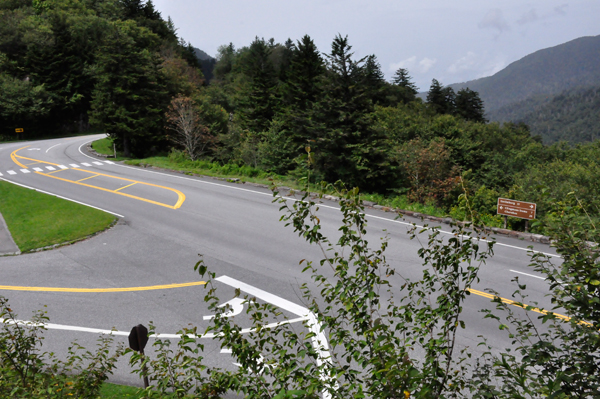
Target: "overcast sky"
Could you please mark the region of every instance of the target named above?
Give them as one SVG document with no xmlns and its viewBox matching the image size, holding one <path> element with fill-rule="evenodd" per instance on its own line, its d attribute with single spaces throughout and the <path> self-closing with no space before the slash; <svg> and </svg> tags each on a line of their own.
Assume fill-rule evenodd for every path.
<svg viewBox="0 0 600 399">
<path fill-rule="evenodd" d="M 347 35 L 357 58 L 372 54 L 376 55 L 387 78 L 391 78 L 398 67 L 406 67 L 421 90 L 426 91 L 434 77 L 445 85 L 492 75 L 513 62 L 537 50 L 557 45 L 584 36 L 600 35 L 600 0 L 594 0 L 393 0 L 152 0 L 165 19 L 170 16 L 178 29 L 179 36 L 212 56 L 216 56 L 218 47 L 231 42 L 238 48 L 249 45 L 256 36 L 273 39 L 282 43 L 289 38 L 296 41 L 306 34 L 313 39 L 321 52 L 329 54 L 332 40 L 336 34 Z"/>
</svg>

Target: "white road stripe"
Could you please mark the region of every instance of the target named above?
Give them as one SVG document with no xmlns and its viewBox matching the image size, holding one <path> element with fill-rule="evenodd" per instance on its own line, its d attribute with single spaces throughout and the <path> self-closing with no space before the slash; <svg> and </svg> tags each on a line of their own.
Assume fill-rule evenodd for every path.
<svg viewBox="0 0 600 399">
<path fill-rule="evenodd" d="M 72 331 L 111 335 L 122 336 L 129 336 L 130 331 L 125 331 L 102 329 L 77 326 L 48 323 L 34 323 L 30 321 L 18 320 L 17 319 L 16 324 L 26 326 L 43 326 L 49 330 L 55 330 Z M 150 334 L 148 338 L 175 339 L 179 339 L 183 336 L 180 334 L 169 334 L 158 333 L 154 334 Z M 297 318 L 280 322 L 272 323 L 261 328 L 274 328 L 281 325 L 294 323 L 304 321 L 304 318 Z M 208 333 L 210 334 L 197 335 L 193 338 L 215 338 L 216 334 Z M 4 319 L 0 319 L 0 323 L 9 324 L 15 324 L 12 320 Z M 247 328 L 241 330 L 240 333 L 245 334 L 252 332 L 255 329 Z"/>
<path fill-rule="evenodd" d="M 38 167 L 34 167 L 33 170 L 39 172 L 43 172 L 43 169 Z"/>
<path fill-rule="evenodd" d="M 87 163 L 81 163 L 81 165 L 88 167 L 93 166 L 91 164 Z"/>
<path fill-rule="evenodd" d="M 509 270 L 512 272 L 524 275 L 531 277 L 540 279 L 544 280 L 547 278 L 540 276 L 538 276 L 522 272 L 514 270 Z"/>
<path fill-rule="evenodd" d="M 248 192 L 260 195 L 272 196 L 272 193 L 266 193 L 228 185 L 205 181 L 197 179 L 165 173 L 143 169 L 121 164 L 116 164 L 116 166 L 128 168 L 148 173 L 152 173 L 171 177 L 181 179 L 193 181 L 203 184 L 218 186 L 225 188 L 230 189 Z M 367 217 L 374 218 L 385 221 L 409 226 L 413 226 L 413 223 L 400 221 L 378 216 L 368 214 Z M 523 251 L 530 251 L 530 249 L 497 242 L 495 242 L 494 246 L 499 246 L 516 249 Z M 559 255 L 538 251 L 532 250 L 533 253 L 539 253 L 548 256 L 558 258 L 563 258 Z M 82 144 L 79 148 L 79 152 L 87 158 L 96 159 L 83 153 L 81 149 L 83 146 L 95 140 L 91 140 Z M 322 204 L 318 204 L 319 207 L 339 210 L 338 207 Z M 451 231 L 445 231 L 440 229 L 439 231 L 445 234 L 455 234 Z M 296 201 L 302 201 L 298 199 L 280 197 L 287 200 Z M 424 226 L 416 225 L 417 228 L 424 228 Z M 490 242 L 492 241 L 480 239 L 484 242 Z M 468 237 L 464 236 L 462 237 L 466 238 Z"/>
<path fill-rule="evenodd" d="M 25 174 L 30 173 L 32 173 L 27 169 L 20 169 L 21 172 Z"/>
<path fill-rule="evenodd" d="M 0 171 L 0 176 L 4 176 L 3 175 Z"/>
<path fill-rule="evenodd" d="M 90 207 L 96 209 L 112 214 L 119 217 L 124 218 L 124 216 L 108 210 L 101 208 L 85 203 L 66 197 L 53 193 L 41 190 L 12 181 L 1 178 L 0 179 L 19 186 L 46 194 L 50 195 L 76 203 Z M 17 174 L 14 171 L 13 174 Z"/>
<path fill-rule="evenodd" d="M 18 174 L 16 172 L 12 170 L 8 170 L 7 173 L 10 175 L 14 175 Z"/>
<path fill-rule="evenodd" d="M 49 150 L 61 144 L 62 144 L 64 143 L 60 143 L 56 144 L 50 147 L 46 150 L 46 152 L 47 154 Z"/>
<path fill-rule="evenodd" d="M 103 163 L 102 162 L 94 161 L 95 162 L 91 162 L 96 165 L 103 166 Z"/>
<path fill-rule="evenodd" d="M 110 164 L 116 164 L 114 162 L 110 161 L 105 161 L 105 163 Z"/>
<path fill-rule="evenodd" d="M 54 167 L 50 166 L 46 166 L 46 169 L 53 171 L 56 170 Z"/>
<path fill-rule="evenodd" d="M 307 326 L 313 335 L 311 338 L 313 346 L 319 354 L 316 361 L 318 367 L 330 361 L 331 356 L 329 351 L 328 342 L 321 325 L 318 320 L 315 314 L 310 311 L 309 309 L 267 292 L 227 276 L 222 276 L 214 279 L 233 288 L 239 289 L 252 296 L 274 305 L 282 309 L 286 310 L 299 316 L 307 319 Z M 321 379 L 326 382 L 330 379 L 325 371 L 321 376 Z M 330 399 L 331 396 L 326 390 L 322 394 L 324 399 Z"/>
<path fill-rule="evenodd" d="M 71 167 L 75 168 L 79 168 L 80 166 L 76 164 L 70 164 Z"/>
<path fill-rule="evenodd" d="M 63 169 L 67 169 L 69 168 L 63 165 L 58 165 L 59 168 L 65 170 Z"/>
</svg>

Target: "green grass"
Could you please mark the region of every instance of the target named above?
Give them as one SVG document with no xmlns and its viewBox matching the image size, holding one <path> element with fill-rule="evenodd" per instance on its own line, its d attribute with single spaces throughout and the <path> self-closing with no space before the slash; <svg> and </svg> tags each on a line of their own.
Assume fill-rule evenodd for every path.
<svg viewBox="0 0 600 399">
<path fill-rule="evenodd" d="M 108 228 L 116 220 L 115 216 L 99 210 L 49 195 L 44 194 L 0 180 L 0 212 L 3 216 L 14 240 L 21 252 L 25 252 L 48 246 L 77 240 Z"/>
<path fill-rule="evenodd" d="M 113 156 L 114 154 L 113 141 L 109 138 L 104 138 L 99 140 L 92 142 L 92 147 L 97 153 L 107 155 Z M 119 161 L 130 159 L 131 158 L 124 157 L 120 151 L 117 151 L 117 157 L 111 159 Z"/>
<path fill-rule="evenodd" d="M 118 160 L 125 159 L 125 163 L 134 166 L 151 166 L 184 172 L 190 175 L 200 175 L 230 179 L 238 179 L 242 182 L 249 182 L 268 185 L 286 186 L 296 190 L 302 190 L 306 187 L 296 179 L 292 177 L 271 174 L 256 168 L 231 164 L 222 165 L 218 163 L 204 160 L 191 161 L 184 158 L 181 154 L 176 152 L 168 156 L 160 156 L 138 159 L 117 158 Z M 428 215 L 440 217 L 448 216 L 448 211 L 431 204 L 411 203 L 405 195 L 385 196 L 378 194 L 361 194 L 362 199 L 393 208 L 417 212 Z M 107 138 L 93 142 L 92 147 L 98 152 L 104 154 L 113 154 L 112 141 Z M 311 186 L 311 191 L 320 191 L 321 186 Z M 326 194 L 334 194 L 332 191 Z"/>
<path fill-rule="evenodd" d="M 140 398 L 142 395 L 141 388 L 123 385 L 120 385 L 108 383 L 103 383 L 100 392 L 100 398 L 105 399 L 133 398 Z"/>
</svg>

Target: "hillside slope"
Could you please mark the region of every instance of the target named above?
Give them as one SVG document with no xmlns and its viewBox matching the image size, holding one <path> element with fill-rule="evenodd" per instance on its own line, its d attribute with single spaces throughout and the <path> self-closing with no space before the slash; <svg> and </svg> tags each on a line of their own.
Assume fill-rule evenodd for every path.
<svg viewBox="0 0 600 399">
<path fill-rule="evenodd" d="M 535 96 L 546 95 L 551 96 L 574 88 L 600 85 L 600 35 L 591 37 L 582 37 L 557 46 L 540 50 L 512 63 L 502 70 L 492 76 L 475 80 L 449 85 L 456 91 L 462 88 L 467 87 L 478 92 L 483 100 L 488 117 L 493 120 L 494 111 L 509 105 Z"/>
</svg>

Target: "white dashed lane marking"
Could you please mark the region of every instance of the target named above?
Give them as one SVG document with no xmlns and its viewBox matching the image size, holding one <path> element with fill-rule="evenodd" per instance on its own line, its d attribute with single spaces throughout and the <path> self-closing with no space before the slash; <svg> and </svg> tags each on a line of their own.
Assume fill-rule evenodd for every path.
<svg viewBox="0 0 600 399">
<path fill-rule="evenodd" d="M 30 169 L 23 168 L 18 170 L 24 174 L 29 174 L 33 171 L 38 172 L 45 172 L 44 168 L 50 171 L 56 171 L 58 167 L 58 169 L 65 170 L 70 168 L 64 165 L 57 165 L 53 166 L 34 167 Z M 98 166 L 102 166 L 106 164 L 110 164 L 112 165 L 116 163 L 110 161 L 106 161 L 102 162 L 98 161 L 94 161 L 93 164 Z M 14 170 L 8 170 L 4 171 L 9 175 L 15 175 L 19 173 Z M 81 166 L 77 164 L 68 164 L 72 168 L 81 168 Z M 89 163 L 81 163 L 81 165 L 89 167 L 94 166 Z M 0 172 L 0 176 L 4 176 L 2 172 Z"/>
</svg>

